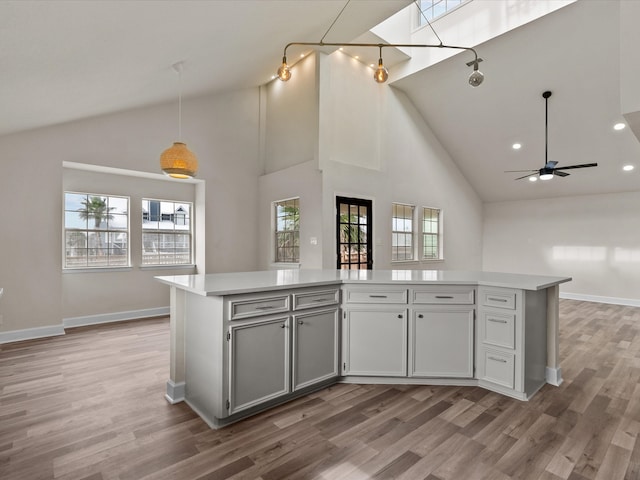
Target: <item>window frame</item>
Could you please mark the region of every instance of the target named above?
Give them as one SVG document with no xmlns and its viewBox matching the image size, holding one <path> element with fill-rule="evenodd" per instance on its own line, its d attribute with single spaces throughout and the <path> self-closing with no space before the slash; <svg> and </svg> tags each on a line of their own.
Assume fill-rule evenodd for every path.
<svg viewBox="0 0 640 480">
<path fill-rule="evenodd" d="M 442 208 L 422 206 L 421 209 L 420 225 L 421 249 L 421 261 L 426 262 L 440 262 L 444 260 L 443 235 L 443 213 Z M 426 210 L 435 211 L 438 213 L 436 222 L 437 228 L 437 232 L 435 236 L 437 243 L 437 258 L 433 258 L 425 256 L 426 236 L 434 236 L 433 232 L 425 232 L 425 214 Z"/>
<path fill-rule="evenodd" d="M 433 0 L 439 3 L 444 3 L 445 7 L 444 12 L 436 16 L 429 17 L 426 10 L 431 10 L 433 13 L 433 5 L 428 7 L 424 7 L 420 4 L 420 9 L 416 8 L 413 9 L 414 15 L 412 16 L 414 25 L 413 30 L 416 31 L 429 26 L 422 16 L 421 10 L 425 13 L 430 23 L 432 23 L 444 17 L 471 2 L 473 0 L 462 0 L 454 6 L 448 8 L 448 2 L 451 0 Z"/>
<path fill-rule="evenodd" d="M 392 202 L 391 221 L 391 263 L 400 263 L 417 262 L 417 247 L 416 236 L 417 232 L 416 227 L 416 212 L 417 210 L 415 205 L 398 202 Z M 396 216 L 396 207 L 411 208 L 411 231 L 394 229 L 394 219 L 401 218 Z M 396 259 L 394 259 L 394 249 L 399 248 L 399 246 L 394 244 L 394 235 L 403 235 L 406 239 L 409 232 L 409 237 L 411 241 L 410 250 L 411 254 L 411 258 L 405 258 L 401 259 L 397 258 L 397 252 L 395 252 Z M 405 219 L 410 217 L 401 217 Z"/>
<path fill-rule="evenodd" d="M 271 257 L 273 265 L 296 266 L 300 265 L 301 246 L 300 237 L 300 222 L 301 218 L 300 197 L 296 196 L 274 201 L 271 203 L 272 231 L 271 237 L 272 241 Z M 298 210 L 297 229 L 289 230 L 278 230 L 278 206 L 292 201 L 296 202 L 296 206 Z M 291 248 L 297 251 L 297 257 L 295 256 L 290 260 L 284 259 L 279 257 L 279 233 L 292 234 L 297 238 L 297 246 L 295 243 Z"/>
<path fill-rule="evenodd" d="M 131 197 L 124 195 L 84 192 L 69 190 L 63 190 L 62 201 L 62 268 L 63 272 L 92 272 L 110 270 L 130 270 L 132 266 L 131 257 Z M 72 213 L 80 212 L 82 210 L 67 210 L 67 195 L 78 195 L 85 196 L 87 201 L 91 198 L 122 199 L 126 199 L 126 227 L 118 229 L 110 229 L 108 226 L 109 218 L 107 218 L 107 228 L 90 228 L 89 225 L 91 218 L 87 215 L 85 228 L 67 226 L 67 212 Z M 68 260 L 68 250 L 72 248 L 80 248 L 78 247 L 69 247 L 67 243 L 67 233 L 80 232 L 86 234 L 85 241 L 86 247 L 81 247 L 82 250 L 86 250 L 85 261 L 84 265 L 70 266 Z M 110 264 L 109 259 L 112 255 L 110 254 L 109 239 L 113 234 L 126 234 L 126 264 Z M 92 249 L 106 249 L 107 253 L 107 264 L 103 265 L 91 265 L 89 261 L 91 257 L 88 252 Z M 107 246 L 90 247 L 90 243 L 89 238 L 91 233 L 106 234 L 107 238 Z M 107 208 L 109 208 L 109 200 L 107 200 Z M 115 213 L 115 215 L 124 215 L 121 213 Z M 105 214 L 110 215 L 109 210 Z"/>
<path fill-rule="evenodd" d="M 195 253 L 194 248 L 194 202 L 171 199 L 165 199 L 142 197 L 140 200 L 140 226 L 141 230 L 140 237 L 141 241 L 140 250 L 140 268 L 144 269 L 163 268 L 180 268 L 193 266 Z M 188 243 L 189 248 L 188 257 L 188 262 L 182 263 L 145 263 L 145 243 L 144 239 L 145 235 L 154 233 L 160 235 L 168 235 L 173 236 L 184 235 L 188 235 Z M 174 216 L 176 209 L 175 204 L 184 204 L 189 205 L 188 222 L 189 228 L 184 230 L 172 230 L 157 228 L 159 229 L 145 229 L 144 224 L 145 219 L 144 202 L 149 202 L 170 203 L 174 204 Z M 161 210 L 159 212 L 160 217 L 159 222 L 165 220 L 164 216 L 172 214 L 163 214 Z M 175 220 L 167 219 L 172 222 L 175 227 Z M 174 259 L 178 254 L 174 251 Z M 150 216 L 151 212 L 147 212 L 147 216 Z M 173 245 L 177 245 L 174 240 Z"/>
</svg>

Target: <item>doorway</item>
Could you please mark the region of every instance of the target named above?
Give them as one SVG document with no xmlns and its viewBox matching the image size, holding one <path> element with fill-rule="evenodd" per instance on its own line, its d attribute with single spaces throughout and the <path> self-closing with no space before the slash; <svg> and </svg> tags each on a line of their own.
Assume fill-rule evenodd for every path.
<svg viewBox="0 0 640 480">
<path fill-rule="evenodd" d="M 359 269 L 372 269 L 373 264 L 372 235 L 372 200 L 337 196 L 336 201 L 336 222 L 337 268 L 350 270 Z"/>
</svg>

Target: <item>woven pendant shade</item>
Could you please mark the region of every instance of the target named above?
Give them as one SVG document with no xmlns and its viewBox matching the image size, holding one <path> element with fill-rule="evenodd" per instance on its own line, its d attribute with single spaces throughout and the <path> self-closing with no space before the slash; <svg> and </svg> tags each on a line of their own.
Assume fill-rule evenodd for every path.
<svg viewBox="0 0 640 480">
<path fill-rule="evenodd" d="M 179 142 L 174 142 L 173 146 L 167 149 L 161 154 L 160 161 L 160 165 L 163 172 L 169 176 L 174 178 L 183 179 L 195 177 L 198 167 L 198 161 L 196 155 L 188 149 L 185 143 Z"/>
</svg>

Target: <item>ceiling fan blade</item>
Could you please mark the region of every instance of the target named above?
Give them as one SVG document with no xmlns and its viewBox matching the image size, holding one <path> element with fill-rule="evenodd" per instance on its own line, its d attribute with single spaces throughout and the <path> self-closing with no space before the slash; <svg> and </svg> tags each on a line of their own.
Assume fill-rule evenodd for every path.
<svg viewBox="0 0 640 480">
<path fill-rule="evenodd" d="M 520 177 L 519 177 L 513 180 L 518 180 L 530 177 L 538 174 L 537 170 L 536 172 L 531 174 Z"/>
<path fill-rule="evenodd" d="M 559 171 L 556 168 L 554 171 L 554 175 L 560 176 L 561 177 L 565 177 L 570 175 L 570 174 L 565 172 Z"/>
<path fill-rule="evenodd" d="M 504 173 L 510 173 L 527 172 L 538 172 L 538 169 L 531 169 L 527 170 L 518 170 L 504 171 Z"/>
<path fill-rule="evenodd" d="M 554 169 L 558 162 L 556 161 L 549 161 L 545 164 L 544 168 L 547 169 Z"/>
<path fill-rule="evenodd" d="M 595 163 L 589 163 L 590 164 L 569 165 L 571 166 L 559 167 L 555 168 L 555 170 L 578 169 L 577 168 L 595 167 L 599 164 Z"/>
</svg>

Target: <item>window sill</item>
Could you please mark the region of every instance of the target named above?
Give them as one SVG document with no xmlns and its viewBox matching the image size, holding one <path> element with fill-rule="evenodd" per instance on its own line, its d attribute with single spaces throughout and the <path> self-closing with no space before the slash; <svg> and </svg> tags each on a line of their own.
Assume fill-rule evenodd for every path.
<svg viewBox="0 0 640 480">
<path fill-rule="evenodd" d="M 270 266 L 271 269 L 300 269 L 301 267 L 301 263 L 296 263 L 290 262 L 292 263 L 284 262 L 279 262 L 277 263 L 271 263 Z"/>
<path fill-rule="evenodd" d="M 165 270 L 186 269 L 195 269 L 197 265 L 193 264 L 176 264 L 174 265 L 142 265 L 138 267 L 141 270 Z"/>
<path fill-rule="evenodd" d="M 445 260 L 442 258 L 438 259 L 423 259 L 422 258 L 421 263 L 443 263 Z"/>
<path fill-rule="evenodd" d="M 79 268 L 63 268 L 63 274 L 88 273 L 96 273 L 119 272 L 132 271 L 134 267 L 130 266 L 122 267 L 101 267 Z"/>
<path fill-rule="evenodd" d="M 397 264 L 417 264 L 421 263 L 417 260 L 392 260 L 391 263 L 392 265 Z"/>
</svg>

